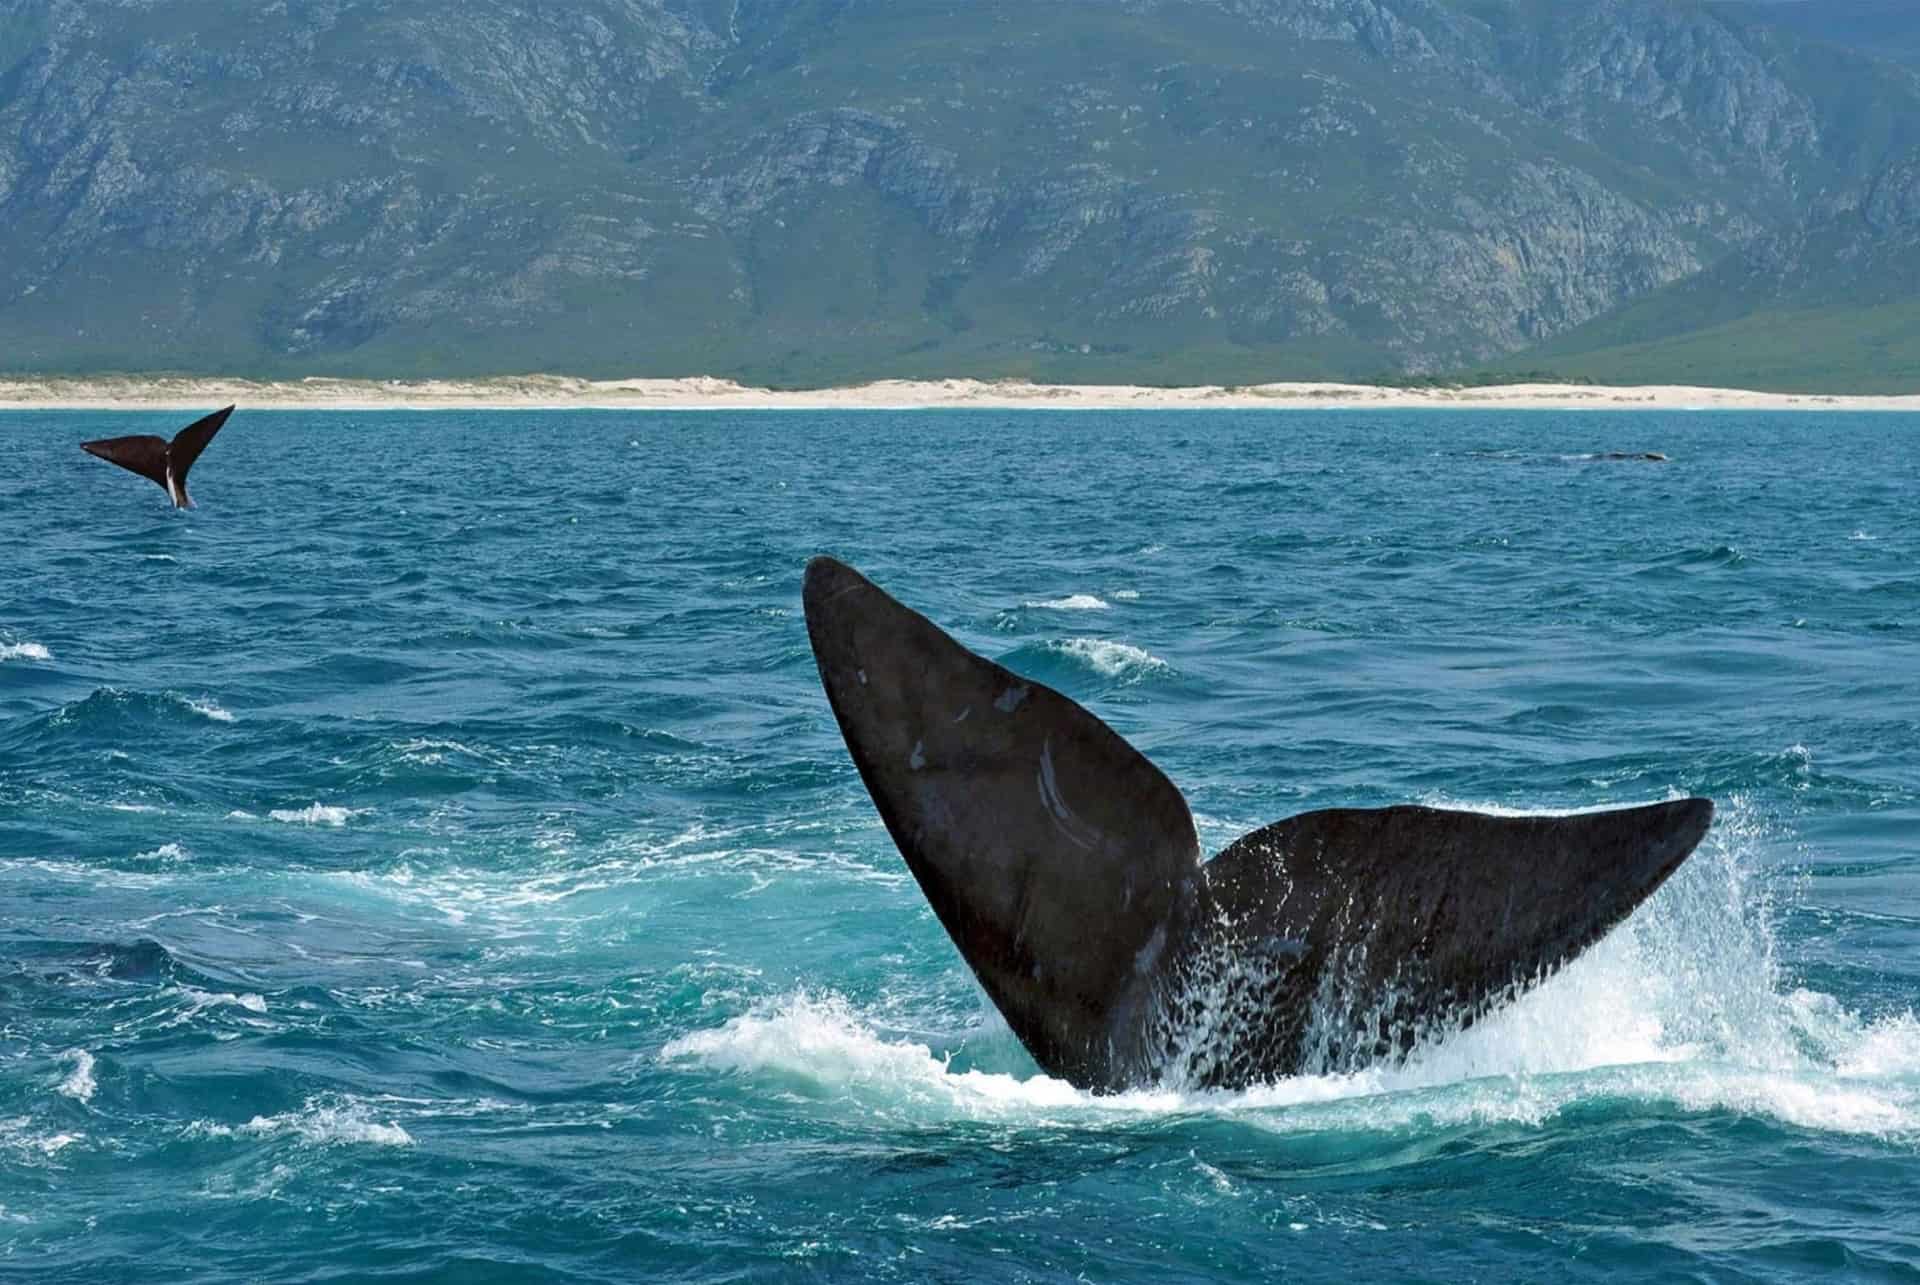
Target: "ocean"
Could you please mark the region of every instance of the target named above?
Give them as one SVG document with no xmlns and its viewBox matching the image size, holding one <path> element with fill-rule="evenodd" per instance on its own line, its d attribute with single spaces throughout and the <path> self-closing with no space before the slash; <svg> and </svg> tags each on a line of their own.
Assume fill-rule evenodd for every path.
<svg viewBox="0 0 1920 1285">
<path fill-rule="evenodd" d="M 6 412 L 0 522 L 0 1276 L 9 1281 L 976 1281 L 1920 1279 L 1920 420 L 1902 415 L 1404 412 L 251 413 L 243 406 L 193 470 L 194 511 L 77 449 L 86 437 L 176 430 L 190 415 Z M 1520 1003 L 1399 1063 L 1218 1094 L 1170 1087 L 1097 1097 L 1041 1075 L 991 1008 L 905 870 L 850 763 L 815 675 L 798 600 L 803 563 L 822 551 L 844 558 L 974 648 L 1085 703 L 1157 762 L 1189 797 L 1206 849 L 1304 809 L 1408 802 L 1529 812 L 1710 795 L 1719 815 L 1697 855 L 1618 931 Z"/>
</svg>

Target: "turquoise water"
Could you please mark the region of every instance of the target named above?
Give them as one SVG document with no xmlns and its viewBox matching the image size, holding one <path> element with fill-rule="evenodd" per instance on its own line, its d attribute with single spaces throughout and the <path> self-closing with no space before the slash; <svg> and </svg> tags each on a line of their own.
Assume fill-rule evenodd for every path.
<svg viewBox="0 0 1920 1285">
<path fill-rule="evenodd" d="M 1246 1277 L 1803 1279 L 1920 1276 L 1920 428 L 1910 417 L 1456 413 L 250 414 L 243 408 L 194 471 L 195 512 L 77 450 L 84 437 L 175 429 L 188 416 L 7 414 L 0 524 L 0 1276 L 21 1281 L 1195 1280 Z M 1161 1091 L 1098 1099 L 1041 1076 L 983 999 L 895 854 L 847 758 L 814 675 L 797 596 L 807 556 L 842 556 L 978 649 L 1085 702 L 1153 757 L 1188 794 L 1208 849 L 1297 810 L 1409 800 L 1537 811 L 1709 794 L 1720 815 L 1701 852 L 1621 930 L 1520 1005 L 1397 1066 L 1216 1095 Z M 1667 464 L 1585 458 L 1609 450 L 1667 452 Z"/>
</svg>

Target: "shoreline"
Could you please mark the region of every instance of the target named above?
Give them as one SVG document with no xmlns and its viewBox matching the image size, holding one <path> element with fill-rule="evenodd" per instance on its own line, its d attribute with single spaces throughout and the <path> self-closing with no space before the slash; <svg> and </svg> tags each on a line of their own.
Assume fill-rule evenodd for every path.
<svg viewBox="0 0 1920 1285">
<path fill-rule="evenodd" d="M 359 411 L 452 410 L 701 410 L 1130 409 L 1397 409 L 1431 408 L 1603 410 L 1900 411 L 1920 413 L 1920 393 L 1900 395 L 1791 394 L 1677 385 L 1623 386 L 1524 383 L 1466 388 L 1407 388 L 1327 382 L 1292 382 L 1242 386 L 1065 385 L 982 379 L 889 380 L 825 389 L 777 391 L 710 377 L 601 380 L 545 375 L 458 379 L 365 380 L 318 377 L 280 381 L 164 376 L 0 377 L 0 410 L 117 410 L 190 411 L 233 402 L 248 410 Z"/>
</svg>

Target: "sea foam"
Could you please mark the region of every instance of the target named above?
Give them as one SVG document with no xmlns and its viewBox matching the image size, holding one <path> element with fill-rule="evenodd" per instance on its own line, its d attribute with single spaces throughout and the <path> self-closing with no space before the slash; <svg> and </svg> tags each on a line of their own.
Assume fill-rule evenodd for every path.
<svg viewBox="0 0 1920 1285">
<path fill-rule="evenodd" d="M 365 1104 L 351 1099 L 309 1098 L 300 1110 L 253 1117 L 243 1125 L 232 1126 L 210 1121 L 197 1121 L 186 1128 L 187 1137 L 228 1138 L 239 1136 L 262 1138 L 292 1138 L 305 1145 L 322 1146 L 359 1144 L 394 1147 L 411 1146 L 414 1140 L 400 1125 L 375 1119 Z"/>
<path fill-rule="evenodd" d="M 63 1095 L 84 1103 L 91 1101 L 97 1089 L 94 1073 L 96 1064 L 94 1056 L 85 1049 L 70 1049 L 62 1056 L 71 1063 L 70 1071 L 57 1086 L 56 1091 Z"/>
<path fill-rule="evenodd" d="M 170 988 L 169 993 L 187 1000 L 187 1006 L 165 1025 L 169 1027 L 181 1025 L 207 1010 L 227 1006 L 236 1007 L 257 1015 L 268 1013 L 268 1004 L 264 997 L 255 993 L 213 992 L 183 985 Z"/>
<path fill-rule="evenodd" d="M 1027 602 L 1023 605 L 1030 609 L 1071 610 L 1081 611 L 1088 610 L 1110 610 L 1110 604 L 1096 596 L 1085 594 L 1074 594 L 1060 598 Z"/>
<path fill-rule="evenodd" d="M 53 1157 L 66 1148 L 82 1140 L 83 1135 L 69 1131 L 61 1131 L 49 1133 L 37 1131 L 33 1120 L 27 1117 L 0 1118 L 0 1152 L 10 1151 L 22 1156 Z"/>
<path fill-rule="evenodd" d="M 1091 638 L 1075 638 L 1048 644 L 1049 648 L 1088 666 L 1103 677 L 1130 679 L 1171 672 L 1171 665 L 1144 649 L 1123 642 Z"/>
<path fill-rule="evenodd" d="M 316 802 L 309 807 L 302 809 L 275 809 L 268 812 L 270 819 L 284 823 L 343 827 L 355 816 L 363 815 L 372 809 L 353 809 L 336 805 L 323 805 Z"/>
<path fill-rule="evenodd" d="M 777 1076 L 885 1116 L 1056 1118 L 1064 1112 L 1091 1126 L 1115 1115 L 1202 1113 L 1231 1115 L 1261 1129 L 1281 1132 L 1402 1131 L 1499 1123 L 1538 1127 L 1577 1106 L 1621 1102 L 1763 1118 L 1801 1129 L 1920 1142 L 1920 1020 L 1910 1013 L 1868 1019 L 1828 996 L 1783 986 L 1774 954 L 1770 898 L 1755 883 L 1746 858 L 1759 827 L 1734 799 L 1699 854 L 1631 920 L 1542 986 L 1466 1029 L 1438 1035 L 1405 1060 L 1342 1073 L 1306 1074 L 1235 1092 L 1163 1086 L 1114 1095 L 1091 1095 L 1049 1076 L 952 1069 L 951 1058 L 923 1042 L 886 1036 L 844 998 L 801 992 L 765 1001 L 717 1028 L 686 1033 L 661 1048 L 662 1062 L 726 1073 Z"/>
</svg>

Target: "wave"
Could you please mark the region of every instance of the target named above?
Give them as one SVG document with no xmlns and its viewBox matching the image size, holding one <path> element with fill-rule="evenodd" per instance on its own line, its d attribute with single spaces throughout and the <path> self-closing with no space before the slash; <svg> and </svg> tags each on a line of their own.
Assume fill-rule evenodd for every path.
<svg viewBox="0 0 1920 1285">
<path fill-rule="evenodd" d="M 582 852 L 565 829 L 537 831 L 528 846 L 542 856 L 540 869 L 494 870 L 408 859 L 439 854 L 414 848 L 400 854 L 400 862 L 384 869 L 331 871 L 316 876 L 327 884 L 390 902 L 425 908 L 457 925 L 476 917 L 506 926 L 534 917 L 548 927 L 561 917 L 589 918 L 626 905 L 636 889 L 652 886 L 662 879 L 716 880 L 735 887 L 735 896 L 757 896 L 780 884 L 802 883 L 815 888 L 825 881 L 897 888 L 911 883 L 907 870 L 884 856 L 875 861 L 838 849 L 829 835 L 802 851 L 783 841 L 785 835 L 808 832 L 818 823 L 803 820 L 780 825 L 717 827 L 698 821 L 676 834 L 634 833 L 615 835 Z"/>
<path fill-rule="evenodd" d="M 304 809 L 272 809 L 267 814 L 271 820 L 292 824 L 323 825 L 337 828 L 345 826 L 352 818 L 369 813 L 372 809 L 356 809 L 335 805 L 325 805 L 317 802 Z"/>
<path fill-rule="evenodd" d="M 320 1146 L 360 1144 L 395 1147 L 411 1146 L 415 1140 L 401 1125 L 376 1120 L 365 1103 L 352 1099 L 308 1098 L 300 1110 L 255 1117 L 237 1127 L 209 1121 L 197 1121 L 187 1126 L 186 1135 L 201 1138 L 228 1138 L 246 1136 L 263 1138 L 290 1137 L 305 1145 Z"/>
<path fill-rule="evenodd" d="M 41 643 L 29 642 L 10 643 L 0 642 L 0 661 L 19 660 L 46 662 L 52 661 L 52 655 L 49 649 Z"/>
<path fill-rule="evenodd" d="M 1664 1043 L 1658 1019 L 1639 1018 L 1626 1003 L 1606 1006 L 1621 1025 L 1607 1033 L 1589 1021 L 1569 1022 L 1550 982 L 1530 1004 L 1531 1014 L 1485 1024 L 1486 1034 L 1427 1052 L 1401 1065 L 1339 1075 L 1300 1076 L 1237 1092 L 1149 1088 L 1108 1095 L 1089 1093 L 1051 1076 L 954 1068 L 954 1058 L 923 1043 L 881 1035 L 842 998 L 797 994 L 713 1028 L 677 1037 L 660 1050 L 663 1063 L 694 1063 L 707 1070 L 797 1080 L 835 1098 L 847 1096 L 879 1115 L 1054 1122 L 1063 1111 L 1077 1124 L 1097 1126 L 1103 1119 L 1227 1115 L 1273 1132 L 1426 1132 L 1434 1128 L 1507 1124 L 1542 1128 L 1571 1110 L 1617 1103 L 1766 1118 L 1797 1128 L 1920 1144 L 1920 1021 L 1907 1014 L 1869 1022 L 1839 1009 L 1831 998 L 1801 991 L 1781 998 L 1805 1036 L 1827 1041 L 1825 1052 L 1793 1065 L 1712 1057 L 1689 1045 Z"/>
<path fill-rule="evenodd" d="M 1178 1095 L 1158 1090 L 1099 1098 L 1043 1074 L 1029 1077 L 971 1069 L 953 1072 L 950 1058 L 938 1056 L 927 1045 L 879 1036 L 841 996 L 801 993 L 733 1019 L 719 1029 L 693 1032 L 664 1044 L 659 1055 L 664 1062 L 694 1062 L 722 1072 L 777 1072 L 835 1091 L 870 1090 L 879 1101 L 898 1106 L 921 1105 L 976 1115 L 1042 1107 L 1108 1110 L 1173 1106 Z"/>
<path fill-rule="evenodd" d="M 1074 594 L 1068 596 L 1048 600 L 1028 601 L 1023 604 L 1026 608 L 1069 611 L 1082 610 L 1110 610 L 1110 604 L 1096 596 L 1088 594 Z"/>
<path fill-rule="evenodd" d="M 462 758 L 484 762 L 493 765 L 503 765 L 506 761 L 504 757 L 490 751 L 473 748 L 454 739 L 418 737 L 392 745 L 391 749 L 401 760 L 419 765 L 436 766 L 445 764 L 451 758 Z"/>
<path fill-rule="evenodd" d="M 96 1064 L 94 1056 L 85 1049 L 70 1049 L 62 1056 L 72 1063 L 69 1073 L 56 1087 L 56 1092 L 83 1103 L 91 1102 L 97 1089 L 97 1084 L 94 1074 Z"/>
<path fill-rule="evenodd" d="M 1169 663 L 1145 649 L 1125 642 L 1089 637 L 1078 637 L 1023 645 L 1000 659 L 1000 663 L 1015 671 L 1054 685 L 1090 674 L 1096 677 L 1129 685 L 1151 679 L 1171 676 L 1176 672 Z"/>
<path fill-rule="evenodd" d="M 568 869 L 540 875 L 514 876 L 457 867 L 422 872 L 407 863 L 380 873 L 353 871 L 332 873 L 324 877 L 379 896 L 424 904 L 454 923 L 463 923 L 477 911 L 497 918 L 510 912 L 552 905 L 617 886 L 627 866 L 618 861 L 581 870 Z"/>
<path fill-rule="evenodd" d="M 83 1135 L 69 1131 L 39 1132 L 34 1131 L 34 1121 L 27 1117 L 0 1118 L 0 1152 L 12 1152 L 24 1158 L 38 1157 L 52 1158 L 69 1146 L 83 1140 Z"/>
<path fill-rule="evenodd" d="M 1144 649 L 1122 642 L 1088 638 L 1076 638 L 1048 645 L 1060 653 L 1082 662 L 1103 676 L 1113 678 L 1137 678 L 1152 674 L 1171 673 L 1173 669 L 1168 663 Z"/>
<path fill-rule="evenodd" d="M 1742 550 L 1732 545 L 1724 543 L 1680 550 L 1655 557 L 1631 574 L 1642 577 L 1667 578 L 1689 573 L 1704 571 L 1741 569 L 1750 566 L 1750 559 Z"/>
<path fill-rule="evenodd" d="M 1762 1118 L 1790 1127 L 1920 1145 L 1920 1021 L 1913 1013 L 1862 1015 L 1819 992 L 1784 986 L 1774 954 L 1770 896 L 1747 869 L 1759 825 L 1742 804 L 1728 808 L 1701 853 L 1633 918 L 1549 982 L 1468 1029 L 1444 1032 L 1401 1061 L 1348 1072 L 1306 1074 L 1235 1093 L 1166 1086 L 1112 1095 L 1089 1094 L 1045 1075 L 955 1067 L 954 1052 L 883 1034 L 843 998 L 799 992 L 763 1003 L 716 1028 L 685 1033 L 661 1047 L 662 1063 L 728 1074 L 775 1076 L 855 1101 L 875 1114 L 1050 1121 L 1061 1113 L 1092 1126 L 1110 1117 L 1231 1115 L 1261 1129 L 1284 1132 L 1418 1131 L 1496 1123 L 1540 1127 L 1575 1109 L 1648 1107 Z"/>
<path fill-rule="evenodd" d="M 211 992 L 188 985 L 179 985 L 169 989 L 168 994 L 177 996 L 187 1001 L 187 1007 L 173 1018 L 169 1026 L 182 1024 L 206 1010 L 228 1006 L 236 1007 L 257 1015 L 265 1015 L 268 1011 L 268 1004 L 264 997 L 255 993 Z"/>
<path fill-rule="evenodd" d="M 231 724 L 236 717 L 207 698 L 192 698 L 173 691 L 147 692 L 101 686 L 84 697 L 15 721 L 0 732 L 7 744 L 26 750 L 63 745 L 80 736 L 96 736 L 117 744 L 130 739 L 130 733 L 185 727 L 190 719 Z"/>
</svg>

